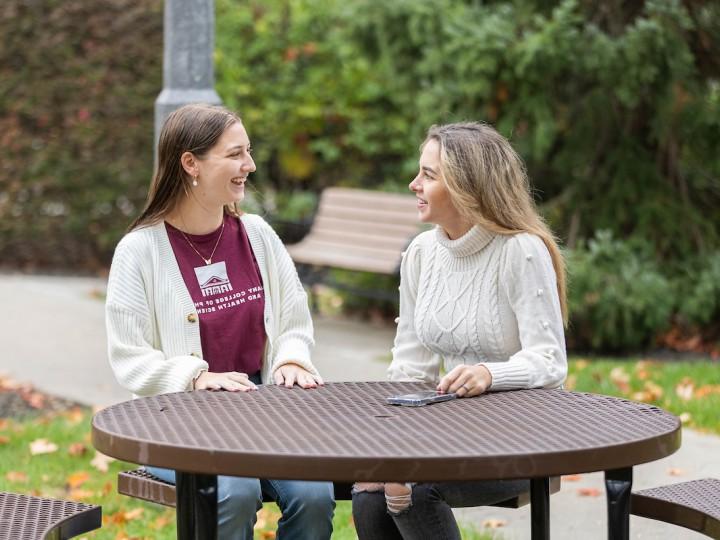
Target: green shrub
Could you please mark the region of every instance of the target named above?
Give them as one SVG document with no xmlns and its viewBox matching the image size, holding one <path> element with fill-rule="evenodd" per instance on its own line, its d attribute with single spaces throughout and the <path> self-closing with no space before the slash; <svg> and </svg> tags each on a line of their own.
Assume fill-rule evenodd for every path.
<svg viewBox="0 0 720 540">
<path fill-rule="evenodd" d="M 622 241 L 613 238 L 611 233 L 602 230 L 593 239 L 569 253 L 568 260 L 569 278 L 569 298 L 571 321 L 569 332 L 569 345 L 574 348 L 611 351 L 634 350 L 648 346 L 656 335 L 668 326 L 674 303 L 673 289 L 668 279 L 663 276 L 651 255 L 652 251 L 647 244 L 637 241 Z"/>
<path fill-rule="evenodd" d="M 85 272 L 104 268 L 121 234 L 143 204 L 153 165 L 153 103 L 160 90 L 162 49 L 162 2 L 158 0 L 70 0 L 4 0 L 0 4 L 0 34 L 4 39 L 0 52 L 0 137 L 3 153 L 0 175 L 0 263 L 17 267 L 40 267 Z"/>
<path fill-rule="evenodd" d="M 720 252 L 716 252 L 707 256 L 697 258 L 694 263 L 689 265 L 681 279 L 679 287 L 680 304 L 678 314 L 685 323 L 696 326 L 701 326 L 720 322 Z"/>
</svg>

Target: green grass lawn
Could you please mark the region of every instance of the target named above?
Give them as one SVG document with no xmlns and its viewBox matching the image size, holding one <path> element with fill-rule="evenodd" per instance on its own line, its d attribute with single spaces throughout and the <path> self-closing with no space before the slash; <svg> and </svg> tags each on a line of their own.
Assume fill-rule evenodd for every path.
<svg viewBox="0 0 720 540">
<path fill-rule="evenodd" d="M 86 536 L 93 539 L 121 540 L 126 539 L 175 539 L 175 510 L 116 495 L 116 476 L 119 471 L 135 467 L 128 463 L 98 461 L 89 440 L 90 410 L 74 409 L 69 411 L 19 420 L 0 419 L 0 490 L 71 499 L 103 505 L 103 528 Z M 574 359 L 571 363 L 567 389 L 608 394 L 654 403 L 681 417 L 685 426 L 720 434 L 720 364 L 710 362 L 670 363 L 641 360 Z M 333 538 L 339 540 L 355 539 L 349 502 L 339 502 L 334 521 L 335 532 Z M 276 505 L 266 505 L 259 515 L 256 539 L 274 538 L 274 530 L 279 514 Z M 475 540 L 503 537 L 501 531 L 482 530 L 479 523 L 476 530 L 464 529 L 463 538 Z M 33 443 L 35 448 L 50 452 L 31 454 Z M 100 470 L 106 465 L 107 471 Z"/>
<path fill-rule="evenodd" d="M 566 384 L 567 389 L 611 395 L 654 404 L 680 417 L 684 426 L 720 435 L 720 362 L 705 361 L 691 362 L 663 362 L 644 359 L 620 361 L 609 359 L 575 359 L 570 362 L 569 374 Z"/>
</svg>

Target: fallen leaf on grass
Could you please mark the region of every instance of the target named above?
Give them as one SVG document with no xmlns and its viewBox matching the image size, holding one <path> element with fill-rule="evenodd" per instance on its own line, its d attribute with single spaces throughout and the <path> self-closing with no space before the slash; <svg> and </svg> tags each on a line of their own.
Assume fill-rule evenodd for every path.
<svg viewBox="0 0 720 540">
<path fill-rule="evenodd" d="M 68 486 L 72 489 L 79 487 L 89 480 L 90 476 L 88 472 L 84 471 L 80 471 L 75 473 L 71 474 L 66 478 L 66 482 Z"/>
<path fill-rule="evenodd" d="M 161 515 L 150 524 L 150 527 L 154 529 L 161 529 L 163 528 L 172 522 L 172 521 L 169 517 L 165 515 Z"/>
<path fill-rule="evenodd" d="M 66 419 L 71 425 L 76 425 L 83 421 L 85 416 L 83 410 L 78 407 L 74 407 L 69 410 L 64 412 L 63 415 Z"/>
<path fill-rule="evenodd" d="M 483 521 L 481 526 L 485 528 L 490 528 L 494 529 L 503 527 L 507 525 L 507 521 L 500 519 L 495 518 L 491 518 Z"/>
<path fill-rule="evenodd" d="M 57 451 L 58 447 L 56 444 L 49 441 L 47 439 L 41 438 L 34 441 L 30 443 L 30 451 L 31 455 L 35 455 L 53 453 Z"/>
<path fill-rule="evenodd" d="M 132 510 L 125 512 L 125 517 L 126 521 L 131 521 L 137 519 L 143 514 L 144 510 L 141 506 Z"/>
<path fill-rule="evenodd" d="M 580 359 L 576 361 L 575 361 L 574 365 L 577 370 L 580 371 L 584 369 L 589 365 L 589 361 L 585 359 Z"/>
<path fill-rule="evenodd" d="M 684 401 L 688 401 L 692 399 L 693 395 L 694 388 L 694 384 L 692 380 L 688 377 L 684 377 L 675 387 L 675 392 L 678 397 L 679 398 Z"/>
<path fill-rule="evenodd" d="M 10 422 L 9 420 L 4 418 L 0 418 L 0 430 L 4 430 L 8 428 L 10 424 Z"/>
<path fill-rule="evenodd" d="M 10 438 L 6 436 L 0 436 L 0 445 L 8 444 L 10 442 Z"/>
<path fill-rule="evenodd" d="M 684 475 L 686 471 L 684 469 L 680 468 L 671 468 L 666 472 L 671 476 L 680 476 Z"/>
<path fill-rule="evenodd" d="M 705 385 L 695 390 L 694 396 L 697 400 L 713 394 L 720 394 L 720 385 Z"/>
<path fill-rule="evenodd" d="M 94 491 L 81 489 L 82 488 L 78 488 L 69 490 L 68 495 L 70 499 L 75 500 L 88 500 L 96 498 L 96 494 Z"/>
<path fill-rule="evenodd" d="M 572 482 L 576 482 L 581 480 L 582 479 L 582 475 L 576 474 L 572 474 L 574 475 L 566 475 L 561 477 L 562 481 Z"/>
<path fill-rule="evenodd" d="M 101 472 L 108 472 L 109 468 L 109 463 L 115 461 L 115 459 L 100 453 L 101 452 L 96 452 L 95 456 L 90 463 L 92 466 Z"/>
<path fill-rule="evenodd" d="M 86 454 L 87 450 L 87 446 L 83 443 L 72 443 L 68 448 L 68 453 L 72 456 L 78 457 Z"/>
<path fill-rule="evenodd" d="M 104 484 L 104 485 L 102 489 L 102 493 L 103 497 L 108 495 L 114 491 L 114 487 L 113 482 L 109 481 Z"/>
<path fill-rule="evenodd" d="M 599 497 L 604 493 L 600 489 L 588 487 L 588 488 L 577 488 L 577 494 L 582 497 Z"/>
<path fill-rule="evenodd" d="M 612 369 L 609 375 L 610 381 L 614 383 L 621 392 L 626 393 L 630 390 L 629 384 L 630 380 L 630 376 L 623 367 L 618 366 Z"/>
<path fill-rule="evenodd" d="M 266 540 L 271 540 L 276 538 L 276 532 L 274 531 L 261 531 L 260 534 L 261 539 Z"/>
<path fill-rule="evenodd" d="M 18 483 L 26 483 L 28 480 L 27 474 L 23 472 L 19 471 L 9 471 L 5 476 L 9 482 Z"/>
</svg>

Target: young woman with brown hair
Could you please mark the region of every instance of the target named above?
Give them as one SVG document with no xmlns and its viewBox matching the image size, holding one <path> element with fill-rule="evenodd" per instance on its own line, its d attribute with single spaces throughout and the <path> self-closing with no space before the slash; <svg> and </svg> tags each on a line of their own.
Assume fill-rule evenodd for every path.
<svg viewBox="0 0 720 540">
<path fill-rule="evenodd" d="M 116 248 L 109 277 L 106 312 L 110 364 L 120 384 L 137 396 L 193 390 L 253 391 L 259 383 L 314 388 L 324 383 L 310 360 L 313 329 L 306 296 L 292 262 L 276 234 L 260 216 L 242 213 L 237 206 L 244 197 L 245 182 L 255 169 L 248 135 L 239 117 L 221 106 L 187 105 L 171 113 L 164 125 L 159 139 L 158 166 L 151 185 L 146 207 Z M 330 538 L 334 505 L 332 483 L 222 477 L 218 478 L 218 537 L 224 539 L 252 539 L 257 510 L 261 507 L 263 492 L 278 502 L 283 514 L 278 527 L 279 539 Z M 151 473 L 174 484 L 175 471 L 148 467 Z"/>
</svg>

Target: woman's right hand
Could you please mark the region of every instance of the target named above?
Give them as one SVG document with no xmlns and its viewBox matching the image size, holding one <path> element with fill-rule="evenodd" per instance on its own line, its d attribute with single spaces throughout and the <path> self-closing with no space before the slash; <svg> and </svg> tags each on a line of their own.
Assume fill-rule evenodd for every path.
<svg viewBox="0 0 720 540">
<path fill-rule="evenodd" d="M 232 372 L 217 373 L 205 371 L 195 381 L 194 390 L 216 390 L 239 391 L 246 391 L 257 390 L 257 386 L 253 382 L 249 380 L 248 375 L 244 373 Z"/>
</svg>

